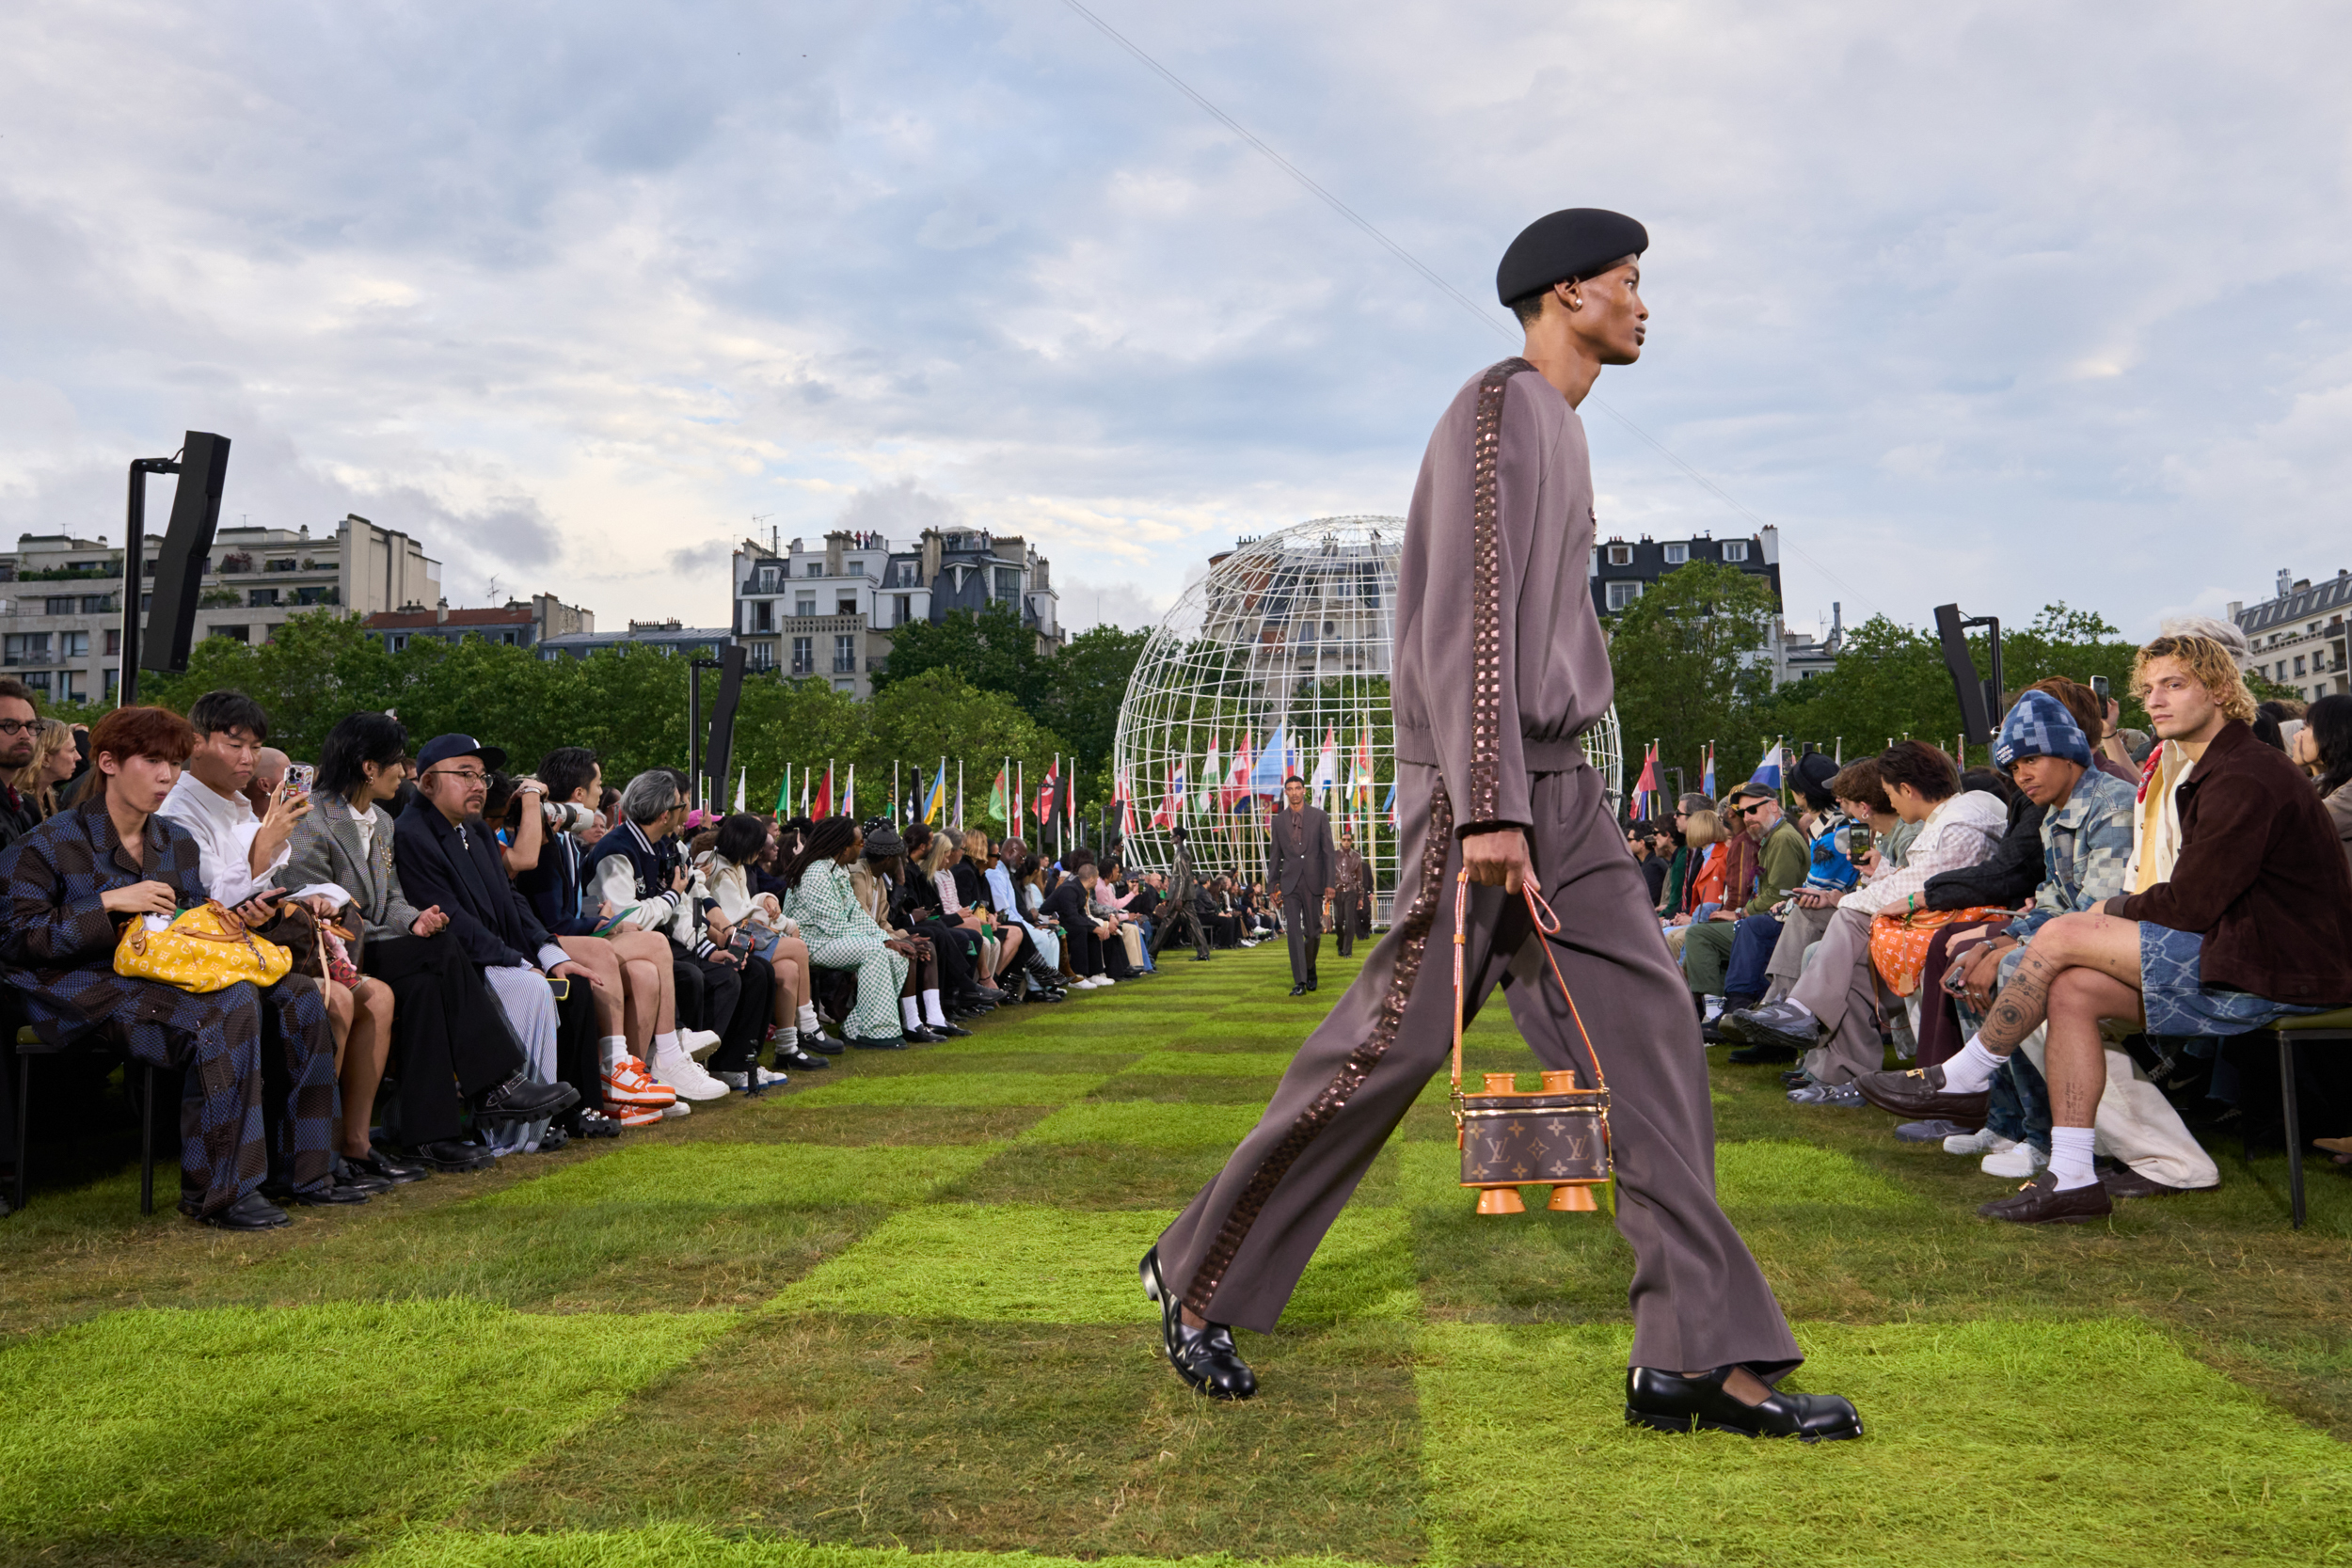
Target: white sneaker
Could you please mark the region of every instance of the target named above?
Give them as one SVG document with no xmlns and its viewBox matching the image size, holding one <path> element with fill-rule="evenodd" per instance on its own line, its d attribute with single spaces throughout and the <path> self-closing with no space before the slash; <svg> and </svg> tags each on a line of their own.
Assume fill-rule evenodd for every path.
<svg viewBox="0 0 2352 1568">
<path fill-rule="evenodd" d="M 2003 1153 L 2016 1147 L 2014 1142 L 1998 1134 L 1988 1127 L 1973 1132 L 1947 1136 L 1943 1141 L 1944 1150 L 1948 1154 L 1969 1157 Z"/>
<path fill-rule="evenodd" d="M 677 1032 L 680 1045 L 686 1055 L 696 1062 L 704 1059 L 720 1044 L 722 1037 L 719 1034 L 706 1030 L 682 1029 Z"/>
<path fill-rule="evenodd" d="M 661 1109 L 660 1116 L 665 1119 L 674 1119 L 691 1115 L 691 1108 L 685 1101 L 679 1100 Z"/>
<path fill-rule="evenodd" d="M 1094 976 L 1094 983 L 1099 988 L 1109 988 L 1116 983 L 1112 977 L 1106 974 Z"/>
<path fill-rule="evenodd" d="M 2047 1165 L 2048 1156 L 2029 1143 L 2016 1143 L 2002 1151 L 1987 1155 L 1980 1163 L 1980 1168 L 1985 1175 L 2009 1179 L 2029 1179 Z"/>
<path fill-rule="evenodd" d="M 1724 1010 L 1724 1000 L 1721 996 L 1710 995 L 1704 997 L 1705 1012 L 1703 1022 L 1712 1022 L 1719 1019 Z"/>
<path fill-rule="evenodd" d="M 710 1075 L 732 1090 L 748 1091 L 751 1085 L 751 1073 L 721 1070 Z M 786 1074 L 773 1071 L 764 1067 L 755 1067 L 759 1087 L 765 1088 L 787 1082 Z"/>
<path fill-rule="evenodd" d="M 730 1092 L 725 1085 L 713 1077 L 681 1052 L 678 1055 L 659 1054 L 654 1069 L 656 1079 L 672 1086 L 681 1100 L 702 1101 L 723 1099 Z"/>
</svg>

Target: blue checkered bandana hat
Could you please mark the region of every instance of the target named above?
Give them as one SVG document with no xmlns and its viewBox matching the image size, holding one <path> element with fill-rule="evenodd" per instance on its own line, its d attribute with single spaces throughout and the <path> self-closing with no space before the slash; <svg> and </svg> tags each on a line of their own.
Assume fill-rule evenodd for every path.
<svg viewBox="0 0 2352 1568">
<path fill-rule="evenodd" d="M 2027 689 L 2005 718 L 1994 748 L 1994 761 L 2005 769 L 2018 761 L 2036 756 L 2054 756 L 2088 768 L 2091 765 L 2091 754 L 2085 734 L 2063 705 L 2046 691 Z"/>
</svg>

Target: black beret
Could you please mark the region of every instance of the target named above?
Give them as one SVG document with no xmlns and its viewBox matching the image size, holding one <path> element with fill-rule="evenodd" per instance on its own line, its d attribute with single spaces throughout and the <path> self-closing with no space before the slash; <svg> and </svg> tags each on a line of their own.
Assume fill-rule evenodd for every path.
<svg viewBox="0 0 2352 1568">
<path fill-rule="evenodd" d="M 1565 279 L 1587 277 L 1645 251 L 1648 241 L 1644 225 L 1623 214 L 1602 209 L 1578 208 L 1556 211 L 1529 225 L 1509 245 L 1497 270 L 1497 293 L 1505 306 Z"/>
</svg>

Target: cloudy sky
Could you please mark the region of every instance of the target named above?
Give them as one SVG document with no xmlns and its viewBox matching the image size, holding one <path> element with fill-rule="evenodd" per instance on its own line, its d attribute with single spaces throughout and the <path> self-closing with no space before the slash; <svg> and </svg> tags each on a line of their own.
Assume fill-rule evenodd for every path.
<svg viewBox="0 0 2352 1568">
<path fill-rule="evenodd" d="M 1518 226 L 1555 206 L 1611 205 L 1650 226 L 1651 350 L 1589 404 L 1604 533 L 1748 532 L 1751 521 L 1660 454 L 1635 425 L 1782 533 L 1790 621 L 1882 610 L 1918 624 L 1939 600 L 2017 619 L 2059 597 L 2144 632 L 2165 610 L 2263 597 L 2277 567 L 2313 577 L 2352 565 L 2352 225 L 2345 222 L 2352 13 L 2312 6 L 1522 3 L 1089 0 L 1101 16 L 1486 309 L 1484 324 L 1363 236 L 1058 0 L 936 4 L 191 5 L 25 0 L 0 28 L 0 531 L 119 534 L 123 465 L 200 427 L 235 438 L 226 517 L 318 530 L 351 510 L 423 537 L 458 604 L 544 589 L 620 619 L 724 620 L 726 547 L 754 526 L 812 536 L 843 520 L 899 534 L 946 518 L 1029 534 L 1053 559 L 1068 621 L 1143 623 L 1232 537 L 1324 513 L 1402 512 L 1429 424 L 1462 379 L 1505 351 L 1492 266 Z"/>
</svg>

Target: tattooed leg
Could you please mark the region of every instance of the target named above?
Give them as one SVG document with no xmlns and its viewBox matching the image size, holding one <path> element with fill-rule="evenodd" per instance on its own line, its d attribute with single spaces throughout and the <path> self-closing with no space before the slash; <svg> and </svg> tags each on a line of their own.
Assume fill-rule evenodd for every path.
<svg viewBox="0 0 2352 1568">
<path fill-rule="evenodd" d="M 2106 1083 L 2106 1046 L 2099 1028 L 2102 1019 L 2137 1016 L 2140 994 L 2130 986 L 2090 968 L 2077 966 L 2058 974 L 2049 990 L 2045 1064 L 2054 1126 L 2091 1128 Z"/>
<path fill-rule="evenodd" d="M 2050 922 L 2032 936 L 2014 977 L 2001 988 L 1979 1037 L 1987 1050 L 2004 1056 L 2048 1018 L 2053 985 L 2062 973 L 2081 968 L 2134 992 L 2132 1004 L 2117 1016 L 2135 1016 L 2139 975 L 2137 924 L 2099 913 L 2073 913 Z M 2114 991 L 2100 990 L 2112 1006 Z"/>
</svg>

